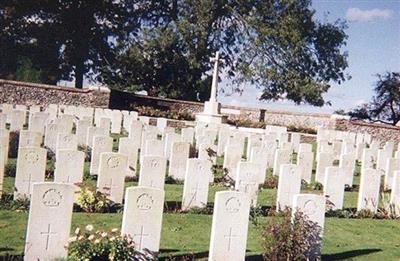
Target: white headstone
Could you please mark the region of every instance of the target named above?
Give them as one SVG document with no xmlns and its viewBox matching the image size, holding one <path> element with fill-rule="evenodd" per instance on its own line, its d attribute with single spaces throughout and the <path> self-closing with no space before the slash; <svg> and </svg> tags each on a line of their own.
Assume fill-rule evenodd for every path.
<svg viewBox="0 0 400 261">
<path fill-rule="evenodd" d="M 99 174 L 99 172 L 100 154 L 104 152 L 112 152 L 113 140 L 111 137 L 105 136 L 94 136 L 93 139 L 93 143 L 94 145 L 91 154 L 90 171 L 91 175 L 95 175 Z"/>
<path fill-rule="evenodd" d="M 64 149 L 73 150 L 77 150 L 78 146 L 77 136 L 75 134 L 65 133 L 59 133 L 57 136 L 56 150 Z"/>
<path fill-rule="evenodd" d="M 47 120 L 49 117 L 49 113 L 43 112 L 36 112 L 32 114 L 30 114 L 28 129 L 31 131 L 35 131 L 39 132 L 43 134 L 45 133 L 45 128 Z"/>
<path fill-rule="evenodd" d="M 121 133 L 122 123 L 122 114 L 120 110 L 112 110 L 111 115 L 111 133 L 115 134 L 119 134 Z"/>
<path fill-rule="evenodd" d="M 190 145 L 189 143 L 183 142 L 175 142 L 172 144 L 172 148 L 170 153 L 169 166 L 169 175 L 175 179 L 182 180 L 184 179 L 186 170 L 186 163 L 189 157 Z"/>
<path fill-rule="evenodd" d="M 119 139 L 119 147 L 118 152 L 124 154 L 128 156 L 128 165 L 126 175 L 131 177 L 136 176 L 137 165 L 138 159 L 138 152 L 139 148 L 140 140 L 135 140 L 128 137 L 123 137 Z"/>
<path fill-rule="evenodd" d="M 345 185 L 344 174 L 341 168 L 337 167 L 327 167 L 325 170 L 325 179 L 323 185 L 323 191 L 324 195 L 330 203 L 330 208 L 334 210 L 343 208 L 344 193 Z"/>
<path fill-rule="evenodd" d="M 189 209 L 193 207 L 205 207 L 207 204 L 209 185 L 210 176 L 212 175 L 211 170 L 212 165 L 210 161 L 192 158 L 187 160 L 184 186 L 183 190 L 182 209 L 185 210 Z"/>
<path fill-rule="evenodd" d="M 363 209 L 369 210 L 373 212 L 377 211 L 379 201 L 380 183 L 381 176 L 378 171 L 374 169 L 366 168 L 361 171 L 360 186 L 358 197 L 357 210 L 359 211 Z"/>
<path fill-rule="evenodd" d="M 16 110 L 12 110 L 10 114 L 10 131 L 18 131 L 22 130 L 26 120 L 25 117 L 25 113 L 24 111 Z"/>
<path fill-rule="evenodd" d="M 323 183 L 325 179 L 325 169 L 328 167 L 333 166 L 334 157 L 333 153 L 327 152 L 320 152 L 318 155 L 318 159 L 316 167 L 316 173 L 315 178 L 316 182 Z"/>
<path fill-rule="evenodd" d="M 43 137 L 42 133 L 38 132 L 25 130 L 21 130 L 20 133 L 19 138 L 19 142 L 18 146 L 21 147 L 40 147 L 42 143 L 43 139 Z"/>
<path fill-rule="evenodd" d="M 392 188 L 393 180 L 395 171 L 400 171 L 400 159 L 394 158 L 388 158 L 386 164 L 385 173 L 384 184 L 385 188 L 390 189 Z"/>
<path fill-rule="evenodd" d="M 313 238 L 314 241 L 312 247 L 311 245 L 307 255 L 309 260 L 321 260 L 321 251 L 322 237 L 324 228 L 325 214 L 325 207 L 326 201 L 325 197 L 321 195 L 309 194 L 296 194 L 293 199 L 293 212 L 292 210 L 293 217 L 297 210 L 302 213 L 307 217 L 309 221 L 315 223 L 314 229 L 316 229 L 319 234 L 319 238 Z"/>
<path fill-rule="evenodd" d="M 233 179 L 235 179 L 236 178 L 237 168 L 238 163 L 241 161 L 242 157 L 242 149 L 240 146 L 228 144 L 225 148 L 223 167 L 224 168 L 226 168 L 228 172 L 228 176 Z"/>
<path fill-rule="evenodd" d="M 194 136 L 194 128 L 190 128 L 192 127 L 188 128 L 183 128 L 181 131 L 181 140 L 184 142 L 190 142 L 188 143 L 193 144 Z"/>
<path fill-rule="evenodd" d="M 97 127 L 89 127 L 87 130 L 87 138 L 86 143 L 89 148 L 93 148 L 94 136 L 108 136 L 109 134 L 109 132 L 105 129 L 104 129 Z"/>
<path fill-rule="evenodd" d="M 21 147 L 18 152 L 18 157 L 17 162 L 15 184 L 16 191 L 14 193 L 14 198 L 30 197 L 32 190 L 32 183 L 37 182 L 43 182 L 45 177 L 46 161 L 47 153 L 46 149 L 40 148 L 25 147 Z"/>
<path fill-rule="evenodd" d="M 74 184 L 83 182 L 84 161 L 85 157 L 85 153 L 81 151 L 71 150 L 66 149 L 62 149 L 57 151 L 57 159 L 55 163 L 54 180 L 55 182 L 64 183 L 72 183 Z"/>
<path fill-rule="evenodd" d="M 291 164 L 282 164 L 280 167 L 278 184 L 277 195 L 277 210 L 283 210 L 287 207 L 291 208 L 293 201 L 293 196 L 300 193 L 301 185 L 301 172 L 298 165 Z"/>
<path fill-rule="evenodd" d="M 74 185 L 58 183 L 47 182 L 33 184 L 33 191 L 31 199 L 24 254 L 24 260 L 55 260 L 67 258 L 67 248 L 64 247 L 68 242 L 70 231 L 73 207 L 74 189 Z"/>
<path fill-rule="evenodd" d="M 301 173 L 301 179 L 307 181 L 305 182 L 309 183 L 311 182 L 312 172 L 313 166 L 314 156 L 313 152 L 309 151 L 307 151 L 299 150 L 298 154 L 297 155 L 297 165 L 299 166 Z"/>
<path fill-rule="evenodd" d="M 354 154 L 342 154 L 340 157 L 339 163 L 339 167 L 340 167 L 342 172 L 343 172 L 342 178 L 344 179 L 345 184 L 346 184 L 351 187 L 353 186 L 353 180 L 355 168 L 356 159 L 356 155 Z"/>
<path fill-rule="evenodd" d="M 87 145 L 88 128 L 92 126 L 92 122 L 90 120 L 84 119 L 80 119 L 82 120 L 77 121 L 76 133 L 78 145 L 82 146 Z"/>
<path fill-rule="evenodd" d="M 393 178 L 391 194 L 390 203 L 394 205 L 395 209 L 396 212 L 399 217 L 400 213 L 400 171 L 394 171 Z"/>
<path fill-rule="evenodd" d="M 160 239 L 161 235 L 164 200 L 164 191 L 160 189 L 145 187 L 130 187 L 126 189 L 126 191 L 121 233 L 124 235 L 129 235 L 135 243 L 135 247 L 140 251 L 146 250 L 157 253 L 159 252 Z"/>
<path fill-rule="evenodd" d="M 138 185 L 143 186 L 157 188 L 164 190 L 164 187 L 166 172 L 167 161 L 165 157 L 155 156 L 144 156 L 141 166 Z"/>
<path fill-rule="evenodd" d="M 167 133 L 165 136 L 165 147 L 164 156 L 168 158 L 169 159 L 171 154 L 172 144 L 175 144 L 173 143 L 181 141 L 181 136 L 179 134 L 175 133 Z"/>
<path fill-rule="evenodd" d="M 235 190 L 246 193 L 251 199 L 252 205 L 256 207 L 258 189 L 260 184 L 263 183 L 262 174 L 260 170 L 260 166 L 257 164 L 249 162 L 240 162 L 238 165 L 236 178 L 235 181 Z"/>
<path fill-rule="evenodd" d="M 273 171 L 273 175 L 277 176 L 278 175 L 279 175 L 280 170 L 280 166 L 283 164 L 288 164 L 292 161 L 291 160 L 292 151 L 287 149 L 277 149 L 275 153 L 274 160 Z"/>
<path fill-rule="evenodd" d="M 215 261 L 230 260 L 234 261 L 245 259 L 249 217 L 250 205 L 250 198 L 245 193 L 233 191 L 225 191 L 221 192 L 216 192 L 215 201 L 212 224 L 209 254 L 209 260 L 217 260 Z"/>
<path fill-rule="evenodd" d="M 124 154 L 109 152 L 104 152 L 100 154 L 100 158 L 99 171 L 97 182 L 97 187 L 99 191 L 106 194 L 108 198 L 117 203 L 122 203 L 123 196 L 126 171 L 128 164 L 128 157 Z"/>
</svg>

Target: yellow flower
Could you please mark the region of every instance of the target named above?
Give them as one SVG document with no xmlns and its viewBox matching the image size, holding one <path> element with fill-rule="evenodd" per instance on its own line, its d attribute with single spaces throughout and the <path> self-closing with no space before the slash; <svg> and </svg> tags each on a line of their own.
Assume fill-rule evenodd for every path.
<svg viewBox="0 0 400 261">
<path fill-rule="evenodd" d="M 118 231 L 118 228 L 114 228 L 110 231 L 114 233 Z"/>
<path fill-rule="evenodd" d="M 84 228 L 88 231 L 92 231 L 93 230 L 93 226 L 89 224 L 90 225 L 88 225 Z"/>
<path fill-rule="evenodd" d="M 110 241 L 114 241 L 115 239 L 115 237 L 111 237 L 110 240 Z"/>
<path fill-rule="evenodd" d="M 94 235 L 90 235 L 88 238 L 89 240 L 93 240 L 94 239 Z"/>
<path fill-rule="evenodd" d="M 74 237 L 70 237 L 68 241 L 69 242 L 74 242 L 78 239 L 77 238 L 75 235 Z"/>
</svg>

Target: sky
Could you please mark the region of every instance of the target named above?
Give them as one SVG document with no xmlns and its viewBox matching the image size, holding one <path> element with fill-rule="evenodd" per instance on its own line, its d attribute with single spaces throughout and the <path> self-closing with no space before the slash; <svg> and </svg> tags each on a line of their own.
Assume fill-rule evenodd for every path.
<svg viewBox="0 0 400 261">
<path fill-rule="evenodd" d="M 218 98 L 221 103 L 239 106 L 260 107 L 272 110 L 292 111 L 315 112 L 331 113 L 339 109 L 349 110 L 364 102 L 368 102 L 373 96 L 373 89 L 377 73 L 383 74 L 387 71 L 400 71 L 400 1 L 386 0 L 375 1 L 371 0 L 313 0 L 313 7 L 316 11 L 316 17 L 322 21 L 326 19 L 330 22 L 340 19 L 347 21 L 348 28 L 346 32 L 348 36 L 347 43 L 343 50 L 348 52 L 348 60 L 349 66 L 346 71 L 352 78 L 340 85 L 333 83 L 331 89 L 323 96 L 327 101 L 331 101 L 332 106 L 316 107 L 308 105 L 295 105 L 290 101 L 274 102 L 258 101 L 261 91 L 250 85 L 243 86 L 244 90 L 243 95 L 235 94 L 227 96 L 222 95 Z M 222 81 L 219 85 L 223 89 L 227 82 Z"/>
<path fill-rule="evenodd" d="M 237 93 L 230 95 L 220 93 L 218 100 L 223 104 L 261 108 L 265 108 L 270 110 L 330 113 L 340 109 L 349 110 L 365 102 L 370 101 L 373 95 L 373 87 L 377 80 L 376 74 L 383 74 L 388 71 L 400 71 L 400 0 L 314 0 L 312 5 L 316 12 L 316 19 L 332 22 L 338 19 L 347 21 L 348 28 L 346 32 L 348 36 L 347 43 L 343 50 L 348 52 L 348 60 L 349 66 L 345 71 L 353 77 L 340 85 L 331 82 L 332 86 L 324 96 L 325 100 L 331 102 L 332 106 L 317 107 L 306 105 L 296 105 L 289 101 L 271 102 L 259 101 L 260 90 L 249 84 L 241 86 L 245 91 L 241 95 Z M 231 89 L 227 85 L 227 81 L 223 79 L 219 84 L 219 88 Z M 61 85 L 73 86 L 73 83 L 60 82 Z"/>
</svg>

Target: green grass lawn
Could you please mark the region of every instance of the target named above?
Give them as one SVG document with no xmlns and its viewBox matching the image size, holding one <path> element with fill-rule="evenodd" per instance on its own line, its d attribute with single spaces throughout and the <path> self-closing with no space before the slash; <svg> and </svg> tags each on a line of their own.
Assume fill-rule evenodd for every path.
<svg viewBox="0 0 400 261">
<path fill-rule="evenodd" d="M 323 246 L 323 256 L 325 260 L 342 260 L 347 258 L 357 260 L 397 260 L 400 256 L 400 222 L 391 220 L 326 218 Z M 163 225 L 161 241 L 161 257 L 180 257 L 184 255 L 193 255 L 197 258 L 206 258 L 208 253 L 212 216 L 199 214 L 177 214 L 165 213 L 163 217 Z M 23 251 L 25 232 L 28 214 L 8 211 L 0 211 L 0 256 L 9 255 L 20 255 Z M 71 232 L 77 227 L 82 227 L 90 223 L 100 230 L 121 227 L 122 214 L 99 214 L 73 213 Z M 252 258 L 259 258 L 262 252 L 261 237 L 263 226 L 271 217 L 263 217 L 258 227 L 250 222 L 247 246 L 247 257 Z"/>
<path fill-rule="evenodd" d="M 330 217 L 326 219 L 323 241 L 323 260 L 400 260 L 400 222 L 395 220 L 357 219 L 343 219 Z M 161 242 L 161 259 L 175 258 L 175 260 L 181 260 L 184 255 L 198 259 L 206 259 L 208 254 L 212 215 L 194 214 L 164 213 Z M 21 255 L 23 251 L 28 213 L 0 210 L 0 260 L 14 260 L 4 256 L 9 255 Z M 122 213 L 103 214 L 73 213 L 71 232 L 77 227 L 92 224 L 98 229 L 121 228 Z M 265 223 L 273 217 L 260 217 L 260 224 L 256 226 L 250 222 L 247 246 L 247 259 L 252 260 L 260 260 L 262 251 L 262 241 L 261 236 Z M 174 203 L 182 201 L 183 185 L 179 184 L 165 184 L 165 201 Z M 258 196 L 258 205 L 265 207 L 272 207 L 276 205 L 276 189 L 263 189 Z M 358 191 L 345 192 L 344 208 L 356 208 Z M 4 193 L 13 193 L 15 178 L 5 177 L 3 187 Z M 211 185 L 209 191 L 208 202 L 213 204 L 215 192 L 229 189 L 220 185 Z M 359 183 L 359 165 L 353 182 L 357 187 Z M 322 194 L 321 190 L 302 190 L 302 193 L 311 193 Z M 136 186 L 138 182 L 125 182 L 125 187 Z M 85 183 L 96 185 L 96 180 L 89 180 Z M 89 163 L 85 162 L 85 168 L 88 172 Z M 222 164 L 222 158 L 218 157 L 218 163 Z M 53 165 L 48 162 L 48 169 Z"/>
</svg>

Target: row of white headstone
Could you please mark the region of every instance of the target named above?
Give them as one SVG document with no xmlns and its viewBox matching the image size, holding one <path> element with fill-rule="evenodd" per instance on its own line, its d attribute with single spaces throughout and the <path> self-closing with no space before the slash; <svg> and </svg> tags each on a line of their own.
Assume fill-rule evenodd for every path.
<svg viewBox="0 0 400 261">
<path fill-rule="evenodd" d="M 34 183 L 32 187 L 32 195 L 27 229 L 24 260 L 50 260 L 66 258 L 68 251 L 67 245 L 71 229 L 74 189 L 73 185 L 62 183 L 46 182 L 42 183 Z M 212 223 L 209 252 L 209 260 L 245 260 L 251 198 L 244 193 L 235 191 L 216 192 Z M 124 209 L 121 230 L 121 235 L 130 235 L 135 243 L 136 250 L 157 254 L 159 251 L 162 226 L 164 195 L 164 191 L 156 188 L 138 186 L 126 188 Z M 320 255 L 320 248 L 324 224 L 325 200 L 323 196 L 308 194 L 298 194 L 293 197 L 293 205 L 295 210 L 304 213 L 310 221 L 315 222 L 321 237 L 316 239 L 314 248 L 318 251 L 310 253 L 310 259 L 316 258 L 315 254 Z"/>
<path fill-rule="evenodd" d="M 225 135 L 229 138 L 225 149 L 225 158 L 224 165 L 228 170 L 233 180 L 237 178 L 236 189 L 250 192 L 254 205 L 259 184 L 262 184 L 265 177 L 265 172 L 269 162 L 268 158 L 274 158 L 274 174 L 278 175 L 282 164 L 290 163 L 291 154 L 293 149 L 293 143 L 288 143 L 287 138 L 283 138 L 286 130 L 281 128 L 277 132 L 275 127 L 276 133 L 269 134 L 264 136 L 258 135 L 252 135 L 248 137 L 248 151 L 251 151 L 249 163 L 240 162 L 243 149 L 245 134 L 238 132 L 230 133 L 229 130 L 221 128 L 218 133 L 218 139 L 223 140 Z M 172 153 L 170 153 L 170 175 L 178 179 L 184 179 L 185 173 L 192 173 L 185 170 L 192 167 L 185 164 L 188 158 L 189 150 L 189 143 L 179 142 L 189 132 L 188 141 L 193 140 L 192 132 L 183 131 L 181 135 L 174 133 L 174 129 L 168 133 L 164 133 L 166 142 L 156 139 L 159 131 L 156 126 L 147 126 L 150 130 L 145 129 L 146 137 L 150 136 L 150 140 L 141 143 L 150 143 L 149 150 L 144 149 L 144 154 L 160 156 L 158 159 L 150 158 L 151 163 L 144 164 L 144 166 L 159 166 L 155 179 L 150 176 L 141 175 L 144 179 L 149 180 L 150 185 L 164 183 L 165 170 L 162 157 L 168 152 L 172 144 Z M 340 147 L 340 161 L 339 168 L 327 168 L 333 164 L 332 152 L 327 152 L 329 148 L 335 148 L 335 144 L 342 144 L 336 140 L 332 145 L 320 140 L 318 145 L 316 180 L 325 185 L 326 189 L 326 195 L 336 195 L 337 200 L 331 200 L 336 208 L 342 208 L 343 189 L 336 193 L 332 188 L 340 188 L 344 185 L 329 181 L 337 176 L 344 177 L 345 184 L 352 185 L 353 174 L 355 166 L 355 161 L 351 153 L 342 153 L 349 151 L 350 146 Z M 137 155 L 139 143 L 131 144 L 136 140 L 142 140 L 142 126 L 140 121 L 132 121 L 131 134 L 136 133 L 136 137 L 130 138 L 121 138 L 119 149 L 121 153 L 125 152 L 133 159 L 127 168 L 126 157 L 115 153 L 105 153 L 103 161 L 102 174 L 98 180 L 98 186 L 101 191 L 110 194 L 110 198 L 118 202 L 122 202 L 122 195 L 124 178 L 123 174 L 117 178 L 109 177 L 107 169 L 113 169 L 117 163 L 130 170 L 136 168 Z M 55 181 L 62 181 L 81 182 L 83 165 L 84 157 L 83 153 L 76 151 L 77 145 L 75 135 L 68 133 L 56 133 L 57 137 L 56 142 L 56 150 L 60 152 L 60 158 L 55 170 L 66 169 L 71 173 L 56 175 Z M 29 195 L 30 183 L 44 180 L 45 154 L 43 149 L 37 153 L 33 153 L 31 148 L 25 148 L 21 150 L 23 160 L 19 160 L 21 168 L 17 168 L 17 173 L 32 168 L 23 161 L 33 161 L 44 162 L 38 166 L 37 176 L 28 171 L 28 177 L 17 174 L 16 184 L 17 194 Z M 112 151 L 112 139 L 104 135 L 100 136 L 94 135 L 91 165 L 91 174 L 99 174 L 101 153 Z M 298 149 L 298 163 L 300 170 L 292 171 L 300 174 L 301 178 L 310 182 L 313 158 L 310 144 L 299 144 Z M 200 147 L 205 143 L 208 150 L 209 145 L 214 146 L 217 133 L 214 128 L 207 128 L 201 126 L 196 129 L 197 143 Z M 37 132 L 21 131 L 20 144 L 29 146 L 40 145 L 41 141 L 41 135 L 33 135 Z M 392 165 L 399 160 L 388 160 L 388 168 L 391 169 L 385 179 L 393 181 L 394 173 L 397 167 Z M 375 206 L 378 198 L 367 199 L 360 193 L 359 202 L 372 202 Z M 197 195 L 197 191 L 190 186 L 185 192 L 194 191 L 192 196 L 184 195 L 186 199 Z M 165 130 L 167 130 L 164 118 L 159 125 Z M 199 186 L 196 181 L 194 186 L 201 190 L 205 190 L 204 186 Z M 367 183 L 369 187 L 376 189 L 379 185 Z M 46 129 L 45 139 L 52 133 Z M 64 166 L 72 162 L 78 162 L 73 166 Z M 282 182 L 284 188 L 293 187 Z M 243 170 L 239 171 L 235 170 L 241 165 Z M 286 206 L 278 200 L 277 205 Z M 264 150 L 264 155 L 255 152 Z M 327 178 L 325 173 L 334 173 Z M 361 209 L 365 204 L 359 203 L 358 205 Z M 299 186 L 295 186 L 295 191 L 299 190 Z M 68 126 L 74 126 L 72 121 Z M 161 147 L 153 145 L 159 143 Z M 139 182 L 139 184 L 146 184 L 146 182 Z M 148 167 L 150 174 L 152 168 Z M 70 132 L 73 127 L 68 127 Z M 164 147 L 164 143 L 170 145 Z M 281 142 L 281 148 L 277 148 Z M 391 197 L 396 199 L 396 195 Z M 223 135 L 224 130 L 227 134 Z M 201 137 L 207 137 L 207 140 Z"/>
</svg>

